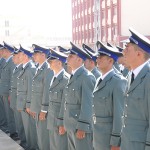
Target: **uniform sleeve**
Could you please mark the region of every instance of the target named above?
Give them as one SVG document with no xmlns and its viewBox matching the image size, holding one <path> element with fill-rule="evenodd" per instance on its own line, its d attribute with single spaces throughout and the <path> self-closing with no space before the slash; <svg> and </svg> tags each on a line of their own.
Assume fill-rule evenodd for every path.
<svg viewBox="0 0 150 150">
<path fill-rule="evenodd" d="M 96 81 L 94 76 L 90 75 L 91 76 L 86 76 L 82 82 L 82 87 L 81 91 L 82 89 L 81 96 L 81 108 L 78 121 L 76 129 L 78 129 L 82 130 L 86 132 L 91 132 L 92 128 L 92 106 L 93 96 L 93 92 L 95 84 Z"/>
<path fill-rule="evenodd" d="M 69 78 L 70 77 L 67 77 L 63 80 L 65 81 L 61 84 L 63 84 L 62 89 L 62 97 L 60 110 L 57 120 L 57 125 L 59 126 L 63 126 L 64 124 L 63 125 L 64 115 L 64 110 L 65 100 L 65 96 L 64 91 L 66 85 L 67 85 Z"/>
<path fill-rule="evenodd" d="M 57 119 L 57 126 L 63 126 L 64 124 L 63 125 L 64 115 L 64 107 L 65 103 L 64 90 L 62 92 L 62 98 L 60 110 L 59 115 Z"/>
<path fill-rule="evenodd" d="M 150 83 L 149 85 L 150 81 L 150 75 L 149 75 L 147 80 L 145 81 L 147 81 L 146 84 L 146 88 L 144 89 L 148 92 L 144 92 L 147 93 L 146 98 L 147 96 L 147 100 L 148 112 L 148 117 L 147 121 L 148 119 L 148 123 L 150 126 Z M 147 132 L 146 142 L 145 149 L 146 150 L 150 150 L 150 127 L 149 125 Z"/>
<path fill-rule="evenodd" d="M 113 92 L 113 124 L 111 136 L 110 143 L 110 145 L 115 146 L 120 146 L 121 140 L 121 135 L 122 123 L 122 119 L 124 104 L 124 94 L 127 86 L 127 82 L 124 78 L 123 80 L 118 80 L 117 84 L 115 81 L 115 86 Z"/>
<path fill-rule="evenodd" d="M 33 77 L 35 73 L 35 68 L 32 68 L 26 72 L 27 88 L 27 95 L 26 104 L 26 108 L 30 108 L 31 101 L 32 91 L 32 83 Z M 33 69 L 33 70 L 32 71 L 32 69 Z"/>
<path fill-rule="evenodd" d="M 10 68 L 10 81 L 9 94 L 10 96 L 11 90 L 11 85 L 12 81 L 11 83 L 12 79 L 13 71 L 15 67 L 15 65 L 12 61 Z"/>
<path fill-rule="evenodd" d="M 45 73 L 44 81 L 43 86 L 44 84 L 43 95 L 42 100 L 41 111 L 48 111 L 49 101 L 49 91 L 50 83 L 53 77 L 53 72 L 51 71 L 47 71 L 47 73 Z"/>
</svg>

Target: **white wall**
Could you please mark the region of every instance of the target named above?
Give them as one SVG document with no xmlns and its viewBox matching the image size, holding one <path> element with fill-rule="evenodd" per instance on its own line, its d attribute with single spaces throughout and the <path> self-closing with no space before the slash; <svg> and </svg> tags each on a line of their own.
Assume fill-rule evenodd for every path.
<svg viewBox="0 0 150 150">
<path fill-rule="evenodd" d="M 129 36 L 130 34 L 130 32 L 128 30 L 129 27 L 133 27 L 136 30 L 142 34 L 146 35 L 150 35 L 150 0 L 120 0 L 121 2 L 121 30 L 122 36 Z"/>
</svg>

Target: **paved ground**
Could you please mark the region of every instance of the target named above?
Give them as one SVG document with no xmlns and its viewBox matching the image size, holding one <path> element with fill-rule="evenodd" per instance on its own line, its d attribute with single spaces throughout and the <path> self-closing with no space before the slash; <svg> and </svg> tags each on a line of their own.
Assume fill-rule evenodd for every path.
<svg viewBox="0 0 150 150">
<path fill-rule="evenodd" d="M 19 144 L 18 145 L 19 141 L 16 142 L 13 140 L 6 134 L 2 131 L 0 129 L 0 150 L 24 150 Z"/>
</svg>

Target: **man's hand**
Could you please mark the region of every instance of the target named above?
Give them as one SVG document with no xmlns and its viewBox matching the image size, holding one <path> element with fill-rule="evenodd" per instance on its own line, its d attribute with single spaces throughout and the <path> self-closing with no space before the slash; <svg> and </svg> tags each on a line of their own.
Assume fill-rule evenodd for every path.
<svg viewBox="0 0 150 150">
<path fill-rule="evenodd" d="M 30 110 L 30 114 L 35 120 L 36 116 L 36 113 L 35 112 L 31 112 Z"/>
<path fill-rule="evenodd" d="M 30 108 L 26 108 L 26 111 L 29 115 L 30 113 Z"/>
<path fill-rule="evenodd" d="M 120 147 L 115 146 L 111 146 L 111 150 L 120 150 Z"/>
<path fill-rule="evenodd" d="M 64 127 L 65 126 L 60 126 L 58 127 L 59 131 L 59 135 L 64 135 L 66 131 Z"/>
<path fill-rule="evenodd" d="M 44 121 L 46 118 L 46 113 L 44 112 L 40 112 L 39 116 L 39 120 L 42 121 Z"/>
<path fill-rule="evenodd" d="M 85 138 L 85 131 L 81 130 L 78 129 L 76 133 L 76 137 L 79 139 L 81 139 Z"/>
</svg>

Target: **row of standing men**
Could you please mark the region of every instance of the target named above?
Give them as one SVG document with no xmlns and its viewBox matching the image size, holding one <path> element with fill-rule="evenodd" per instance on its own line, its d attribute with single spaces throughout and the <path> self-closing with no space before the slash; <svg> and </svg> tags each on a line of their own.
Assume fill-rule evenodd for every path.
<svg viewBox="0 0 150 150">
<path fill-rule="evenodd" d="M 94 150 L 116 150 L 120 149 L 120 144 L 122 150 L 133 149 L 133 150 L 137 149 L 144 150 L 145 147 L 149 147 L 149 140 L 143 139 L 144 142 L 137 140 L 132 139 L 130 132 L 132 128 L 133 137 L 136 133 L 137 137 L 143 135 L 142 139 L 147 133 L 140 132 L 141 128 L 133 130 L 137 122 L 137 128 L 141 123 L 148 130 L 147 124 L 146 123 L 148 119 L 146 102 L 147 104 L 147 97 L 142 105 L 140 101 L 135 105 L 134 100 L 139 98 L 137 93 L 142 89 L 140 84 L 146 84 L 148 79 L 142 79 L 144 82 L 136 84 L 135 80 L 141 77 L 137 76 L 131 85 L 131 71 L 123 76 L 122 72 L 133 69 L 141 65 L 148 68 L 149 67 L 148 63 L 150 44 L 144 37 L 132 29 L 129 29 L 132 35 L 123 53 L 111 45 L 105 45 L 101 42 L 96 42 L 99 47 L 98 53 L 93 52 L 87 45 L 83 44 L 83 49 L 79 48 L 71 42 L 71 49 L 64 53 L 57 51 L 44 48 L 34 44 L 32 45 L 34 52 L 33 54 L 21 46 L 17 49 L 4 42 L 0 49 L 1 60 L 0 85 L 1 105 L 0 105 L 2 113 L 0 125 L 1 129 L 5 132 L 9 131 L 12 138 L 17 139 L 17 132 L 20 139 L 20 145 L 28 150 L 36 149 L 45 150 L 82 150 L 80 149 L 92 150 L 94 146 Z M 127 48 L 131 46 L 142 49 L 137 55 L 137 58 L 142 58 L 133 63 L 129 58 L 131 52 Z M 133 109 L 140 107 L 139 111 L 143 106 L 147 113 L 142 112 L 140 115 L 136 109 L 136 112 L 139 116 L 134 115 Z M 119 71 L 113 66 L 118 64 L 120 61 L 120 65 L 123 70 Z M 68 74 L 65 70 L 66 59 L 69 72 Z M 143 97 L 146 91 L 142 91 Z M 30 60 L 32 56 L 34 63 Z M 33 64 L 39 63 L 37 67 Z M 134 126 L 132 126 L 133 122 L 136 122 Z M 129 103 L 130 98 L 133 102 Z M 126 68 L 122 68 L 124 64 Z"/>
</svg>

